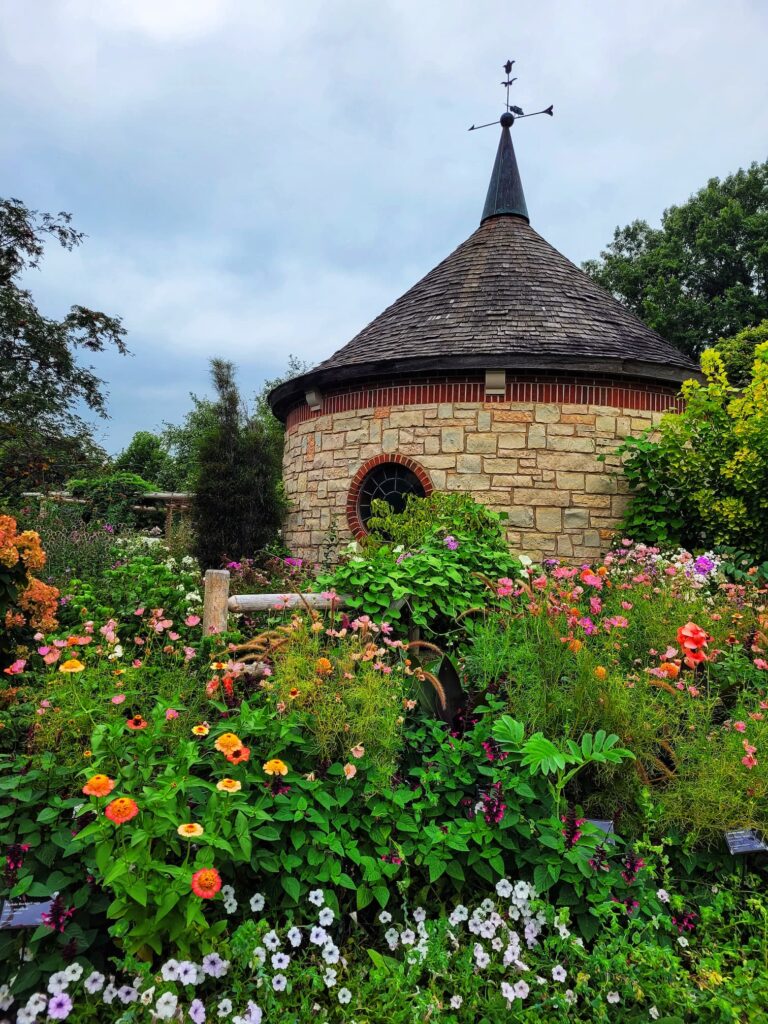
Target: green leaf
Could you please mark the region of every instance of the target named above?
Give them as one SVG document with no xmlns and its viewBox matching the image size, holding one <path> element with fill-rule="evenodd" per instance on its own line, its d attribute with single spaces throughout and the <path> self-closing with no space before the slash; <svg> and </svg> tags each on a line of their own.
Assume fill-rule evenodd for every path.
<svg viewBox="0 0 768 1024">
<path fill-rule="evenodd" d="M 281 877 L 281 883 L 282 887 L 287 894 L 294 902 L 298 902 L 301 890 L 301 885 L 299 879 L 294 876 L 283 874 Z"/>
</svg>

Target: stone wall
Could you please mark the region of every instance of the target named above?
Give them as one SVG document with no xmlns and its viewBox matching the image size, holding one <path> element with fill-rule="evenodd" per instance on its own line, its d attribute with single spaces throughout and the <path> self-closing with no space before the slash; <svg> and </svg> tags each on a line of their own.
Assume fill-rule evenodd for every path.
<svg viewBox="0 0 768 1024">
<path fill-rule="evenodd" d="M 285 489 L 292 508 L 285 527 L 285 542 L 296 555 L 315 561 L 334 520 L 342 544 L 351 539 L 346 513 L 347 496 L 352 480 L 362 464 L 383 453 L 406 455 L 424 468 L 436 490 L 470 491 L 478 501 L 508 514 L 508 539 L 514 550 L 534 558 L 593 559 L 604 553 L 626 502 L 626 484 L 617 469 L 619 460 L 612 453 L 620 440 L 660 421 L 659 402 L 644 402 L 653 408 L 618 408 L 608 405 L 502 401 L 461 401 L 383 406 L 321 414 L 290 425 L 286 434 L 284 470 Z M 664 404 L 674 406 L 675 400 L 670 391 Z"/>
</svg>

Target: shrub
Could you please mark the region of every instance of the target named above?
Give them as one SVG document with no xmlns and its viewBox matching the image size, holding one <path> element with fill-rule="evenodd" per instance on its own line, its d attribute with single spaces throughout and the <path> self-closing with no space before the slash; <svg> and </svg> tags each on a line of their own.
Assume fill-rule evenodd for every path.
<svg viewBox="0 0 768 1024">
<path fill-rule="evenodd" d="M 153 489 L 153 485 L 134 473 L 122 471 L 88 478 L 70 480 L 68 486 L 73 496 L 86 499 L 88 503 L 88 515 L 117 529 L 135 526 L 137 514 L 134 508 L 143 494 Z"/>
<path fill-rule="evenodd" d="M 24 669 L 24 659 L 9 664 L 19 644 L 28 639 L 34 630 L 55 628 L 56 623 L 55 611 L 58 591 L 40 581 L 32 574 L 45 566 L 45 554 L 35 531 L 18 531 L 16 520 L 9 516 L 0 515 L 0 666 L 7 675 L 15 675 Z"/>
</svg>

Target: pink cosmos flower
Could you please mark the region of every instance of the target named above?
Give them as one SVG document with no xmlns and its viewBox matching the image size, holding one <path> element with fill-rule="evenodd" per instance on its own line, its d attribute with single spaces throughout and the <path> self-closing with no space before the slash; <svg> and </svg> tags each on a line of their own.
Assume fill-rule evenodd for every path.
<svg viewBox="0 0 768 1024">
<path fill-rule="evenodd" d="M 8 675 L 17 675 L 24 671 L 26 663 L 25 659 L 18 659 L 11 664 L 11 665 L 4 669 L 4 673 Z"/>
<path fill-rule="evenodd" d="M 41 656 L 45 656 L 50 652 L 51 648 L 48 646 L 42 646 L 38 648 L 38 654 Z"/>
<path fill-rule="evenodd" d="M 165 713 L 165 720 L 172 720 L 178 718 L 179 713 L 174 709 L 168 708 Z"/>
<path fill-rule="evenodd" d="M 60 659 L 61 653 L 59 649 L 51 650 L 44 656 L 43 659 L 46 665 L 50 665 L 54 664 Z"/>
<path fill-rule="evenodd" d="M 122 704 L 126 699 L 126 694 L 117 694 L 111 698 L 111 702 L 116 705 Z"/>
<path fill-rule="evenodd" d="M 198 625 L 201 621 L 200 617 L 194 614 L 190 614 L 184 619 L 185 624 L 189 627 L 193 627 Z"/>
<path fill-rule="evenodd" d="M 139 659 L 134 659 L 132 662 L 132 667 L 136 668 L 140 668 L 143 662 Z"/>
<path fill-rule="evenodd" d="M 733 723 L 734 730 L 741 733 L 745 732 L 746 728 L 746 723 L 742 721 L 737 721 Z"/>
</svg>

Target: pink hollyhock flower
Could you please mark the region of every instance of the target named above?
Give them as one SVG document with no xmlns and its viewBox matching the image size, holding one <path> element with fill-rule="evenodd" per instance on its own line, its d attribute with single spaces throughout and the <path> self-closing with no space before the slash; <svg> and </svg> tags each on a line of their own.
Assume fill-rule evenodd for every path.
<svg viewBox="0 0 768 1024">
<path fill-rule="evenodd" d="M 184 619 L 185 624 L 189 627 L 193 627 L 198 625 L 201 621 L 200 617 L 194 614 L 190 614 Z"/>
<path fill-rule="evenodd" d="M 117 694 L 111 698 L 111 702 L 116 705 L 122 704 L 126 699 L 126 694 Z"/>
</svg>

